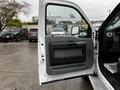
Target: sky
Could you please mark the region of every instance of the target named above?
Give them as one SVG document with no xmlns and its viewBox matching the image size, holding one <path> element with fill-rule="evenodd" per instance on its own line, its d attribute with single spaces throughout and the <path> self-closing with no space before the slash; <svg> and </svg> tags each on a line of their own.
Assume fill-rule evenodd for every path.
<svg viewBox="0 0 120 90">
<path fill-rule="evenodd" d="M 107 19 L 105 18 L 109 15 L 110 11 L 112 11 L 119 2 L 120 4 L 120 0 L 68 0 L 75 3 L 82 9 L 89 19 L 93 21 L 94 20 L 102 20 Z M 32 16 L 38 16 L 39 2 L 39 0 L 23 0 L 31 4 L 32 11 L 31 14 L 26 16 L 27 15 L 22 15 L 21 13 L 20 18 L 22 21 L 30 21 L 32 20 Z"/>
</svg>

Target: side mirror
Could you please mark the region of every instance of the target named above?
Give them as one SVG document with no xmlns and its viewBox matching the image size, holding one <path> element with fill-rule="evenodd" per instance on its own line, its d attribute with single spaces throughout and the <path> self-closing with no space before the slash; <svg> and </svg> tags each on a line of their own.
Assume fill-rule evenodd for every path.
<svg viewBox="0 0 120 90">
<path fill-rule="evenodd" d="M 84 30 L 80 30 L 79 33 L 79 37 L 84 38 L 88 37 L 87 36 L 87 31 Z"/>
<path fill-rule="evenodd" d="M 78 35 L 79 33 L 79 26 L 73 26 L 71 31 L 71 35 Z"/>
</svg>

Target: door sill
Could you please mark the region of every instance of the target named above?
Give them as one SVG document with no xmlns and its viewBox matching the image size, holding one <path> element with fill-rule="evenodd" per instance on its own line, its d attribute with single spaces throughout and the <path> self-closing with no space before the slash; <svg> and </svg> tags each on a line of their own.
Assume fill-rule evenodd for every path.
<svg viewBox="0 0 120 90">
<path fill-rule="evenodd" d="M 89 76 L 89 78 L 94 90 L 106 90 L 106 88 L 105 87 L 99 79 L 98 76 Z"/>
</svg>

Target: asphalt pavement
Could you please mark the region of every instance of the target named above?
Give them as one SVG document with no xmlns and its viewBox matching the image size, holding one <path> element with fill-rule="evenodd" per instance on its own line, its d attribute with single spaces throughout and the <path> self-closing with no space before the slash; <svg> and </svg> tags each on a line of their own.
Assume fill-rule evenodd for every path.
<svg viewBox="0 0 120 90">
<path fill-rule="evenodd" d="M 17 43 L 16 42 L 8 43 L 0 43 L 0 90 L 92 90 L 92 87 L 89 81 L 82 78 L 78 78 L 67 80 L 57 82 L 46 84 L 42 86 L 39 85 L 38 72 L 38 58 L 37 47 L 37 43 L 30 43 L 27 41 L 23 41 L 25 42 L 21 42 Z"/>
</svg>

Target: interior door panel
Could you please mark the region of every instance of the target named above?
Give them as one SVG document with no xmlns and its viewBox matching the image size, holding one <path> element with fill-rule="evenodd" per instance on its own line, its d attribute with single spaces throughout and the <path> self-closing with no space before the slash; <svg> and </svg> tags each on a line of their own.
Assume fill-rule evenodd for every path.
<svg viewBox="0 0 120 90">
<path fill-rule="evenodd" d="M 47 73 L 50 75 L 61 74 L 65 73 L 78 71 L 87 69 L 93 66 L 94 60 L 94 53 L 93 40 L 90 38 L 85 38 L 81 39 L 73 37 L 69 36 L 71 37 L 63 36 L 56 36 L 50 37 L 52 36 L 46 36 L 46 52 L 47 58 L 46 56 L 47 69 Z"/>
</svg>

